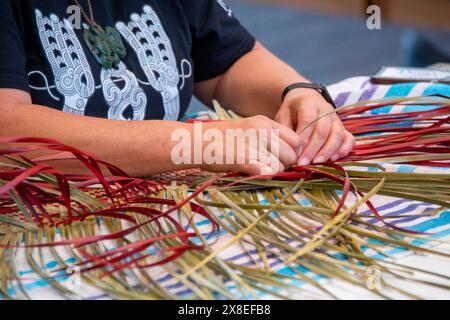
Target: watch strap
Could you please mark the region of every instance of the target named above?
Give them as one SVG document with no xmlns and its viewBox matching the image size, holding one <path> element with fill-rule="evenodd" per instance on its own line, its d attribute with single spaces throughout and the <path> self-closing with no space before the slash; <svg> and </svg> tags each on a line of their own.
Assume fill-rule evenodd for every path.
<svg viewBox="0 0 450 320">
<path fill-rule="evenodd" d="M 333 99 L 327 89 L 323 84 L 313 83 L 295 83 L 290 85 L 283 91 L 282 96 L 282 102 L 283 102 L 288 93 L 293 90 L 298 89 L 304 88 L 305 89 L 313 89 L 317 91 L 322 95 L 325 100 L 335 108 L 337 108 Z"/>
</svg>

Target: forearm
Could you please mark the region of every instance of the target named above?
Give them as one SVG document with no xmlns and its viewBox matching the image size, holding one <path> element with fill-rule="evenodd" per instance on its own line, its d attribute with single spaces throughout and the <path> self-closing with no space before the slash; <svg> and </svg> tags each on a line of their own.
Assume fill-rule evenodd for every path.
<svg viewBox="0 0 450 320">
<path fill-rule="evenodd" d="M 31 136 L 53 138 L 63 143 L 89 152 L 125 170 L 129 174 L 135 176 L 146 176 L 157 173 L 179 169 L 186 169 L 186 167 L 174 165 L 170 158 L 172 149 L 171 134 L 174 129 L 185 126 L 189 129 L 189 125 L 177 122 L 163 121 L 119 121 L 72 115 L 41 106 L 29 105 L 4 104 L 0 106 L 0 135 L 7 136 Z M 86 173 L 82 166 L 74 161 L 57 164 L 59 168 L 72 173 Z"/>
<path fill-rule="evenodd" d="M 293 130 L 299 135 L 301 141 L 298 156 L 297 164 L 302 166 L 312 163 L 321 163 L 329 160 L 335 161 L 349 154 L 354 144 L 354 137 L 346 130 L 336 114 L 332 113 L 333 107 L 316 91 L 312 89 L 302 89 L 290 90 L 282 103 L 281 95 L 285 88 L 296 82 L 309 82 L 294 70 L 261 46 L 257 44 L 253 50 L 240 59 L 222 76 L 216 82 L 214 97 L 228 107 L 232 107 L 239 114 L 246 116 L 261 114 L 276 120 L 280 124 Z M 326 117 L 320 117 L 324 114 L 330 114 Z M 212 86 L 213 82 L 208 85 Z"/>
<path fill-rule="evenodd" d="M 216 98 L 223 104 L 229 107 L 233 107 L 235 111 L 244 116 L 251 116 L 257 114 L 261 114 L 273 118 L 276 114 L 281 104 L 281 94 L 286 87 L 291 84 L 297 82 L 307 82 L 307 80 L 291 67 L 279 59 L 259 44 L 258 43 L 252 51 L 237 61 L 221 78 L 218 82 L 215 94 Z"/>
</svg>

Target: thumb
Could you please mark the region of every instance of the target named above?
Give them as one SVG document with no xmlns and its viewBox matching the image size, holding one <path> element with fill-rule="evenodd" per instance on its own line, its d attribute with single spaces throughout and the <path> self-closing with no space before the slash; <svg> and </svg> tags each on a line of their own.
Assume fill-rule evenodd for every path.
<svg viewBox="0 0 450 320">
<path fill-rule="evenodd" d="M 267 179 L 270 179 L 272 175 L 284 170 L 281 164 L 281 170 L 276 170 L 270 166 L 260 161 L 255 161 L 250 164 L 242 165 L 239 166 L 236 171 L 246 174 L 250 176 L 267 176 Z"/>
</svg>

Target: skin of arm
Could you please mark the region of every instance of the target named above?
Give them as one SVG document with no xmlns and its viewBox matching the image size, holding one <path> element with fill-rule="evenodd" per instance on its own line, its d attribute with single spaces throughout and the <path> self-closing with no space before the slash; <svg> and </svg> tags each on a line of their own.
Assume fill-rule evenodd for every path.
<svg viewBox="0 0 450 320">
<path fill-rule="evenodd" d="M 171 155 L 173 149 L 177 142 L 171 139 L 172 133 L 178 129 L 186 129 L 194 137 L 193 125 L 179 122 L 158 120 L 140 121 L 123 121 L 103 119 L 73 115 L 46 107 L 32 104 L 29 94 L 20 90 L 0 89 L 0 136 L 26 136 L 52 138 L 95 155 L 99 158 L 123 169 L 131 176 L 144 177 L 157 173 L 194 168 L 199 166 L 195 164 L 187 164 L 175 165 L 172 160 Z M 293 131 L 263 116 L 258 116 L 234 121 L 204 124 L 206 130 L 213 127 L 223 131 L 232 128 L 246 130 L 252 128 L 280 129 L 281 144 L 279 162 L 280 172 L 295 162 L 295 151 L 298 147 L 298 138 Z M 220 172 L 232 171 L 258 175 L 262 169 L 267 169 L 263 163 L 251 164 L 248 158 L 246 164 L 224 165 L 199 165 L 205 170 Z M 89 173 L 78 161 L 57 161 L 50 164 L 66 173 L 77 174 Z M 46 154 L 39 152 L 33 152 L 31 159 Z M 242 150 L 243 154 L 248 154 L 247 150 Z"/>
<path fill-rule="evenodd" d="M 133 176 L 143 176 L 155 173 L 173 170 L 174 166 L 171 161 L 170 153 L 173 146 L 169 136 L 173 130 L 184 126 L 189 130 L 190 125 L 171 121 L 119 121 L 72 115 L 46 107 L 32 104 L 30 97 L 27 93 L 17 90 L 1 89 L 0 94 L 0 135 L 7 136 L 27 136 L 53 138 L 66 144 L 94 154 L 100 158 L 122 168 L 129 174 Z M 58 168 L 67 172 L 82 174 L 86 172 L 75 162 L 56 163 Z M 187 169 L 182 166 L 178 169 Z M 157 144 L 158 149 L 154 150 Z M 33 152 L 34 156 L 39 155 Z"/>
<path fill-rule="evenodd" d="M 243 56 L 224 75 L 195 85 L 195 95 L 207 105 L 215 98 L 225 106 L 234 106 L 234 111 L 251 118 L 247 119 L 205 124 L 206 129 L 212 127 L 224 131 L 230 128 L 238 129 L 259 128 L 275 128 L 281 131 L 281 148 L 279 157 L 281 171 L 298 162 L 306 155 L 312 160 L 314 156 L 321 153 L 325 155 L 327 160 L 334 155 L 345 156 L 353 145 L 353 137 L 347 136 L 337 116 L 327 117 L 305 132 L 300 132 L 307 120 L 316 118 L 318 114 L 331 108 L 318 93 L 312 90 L 295 90 L 291 92 L 280 107 L 280 96 L 285 87 L 294 82 L 306 82 L 304 78 L 257 43 L 251 52 Z M 189 131 L 193 132 L 193 125 L 177 122 L 157 120 L 143 121 L 121 121 L 93 118 L 68 114 L 47 107 L 32 104 L 31 97 L 27 92 L 11 89 L 0 89 L 0 136 L 30 136 L 51 138 L 94 154 L 104 160 L 122 168 L 132 176 L 144 176 L 167 171 L 188 169 L 199 165 L 175 165 L 171 160 L 171 152 L 175 144 L 171 139 L 171 134 L 175 129 L 184 128 Z M 212 171 L 239 171 L 250 174 L 258 174 L 260 167 L 256 165 L 201 165 L 202 168 Z M 56 167 L 71 173 L 86 173 L 78 164 L 69 162 Z"/>
<path fill-rule="evenodd" d="M 285 63 L 272 54 L 257 42 L 253 50 L 239 60 L 223 75 L 214 79 L 197 84 L 196 89 L 196 94 L 199 99 L 208 105 L 212 99 L 216 99 L 226 107 L 230 107 L 239 114 L 245 116 L 253 116 L 258 113 L 273 119 L 297 132 L 300 137 L 300 148 L 298 152 L 298 165 L 304 165 L 323 162 L 329 160 L 335 161 L 347 155 L 353 149 L 355 139 L 349 132 L 345 130 L 338 116 L 334 114 L 324 117 L 312 125 L 308 126 L 311 122 L 323 115 L 333 111 L 333 107 L 316 91 L 311 89 L 300 89 L 292 90 L 281 104 L 281 94 L 286 87 L 294 83 L 310 82 Z"/>
<path fill-rule="evenodd" d="M 215 99 L 222 103 L 225 107 L 230 107 L 243 116 L 247 117 L 259 114 L 274 119 L 280 107 L 281 94 L 286 87 L 293 83 L 300 82 L 309 82 L 288 65 L 276 57 L 257 42 L 252 51 L 242 57 L 222 76 L 197 84 L 195 90 L 195 95 L 206 105 L 210 105 L 211 100 Z M 305 90 L 313 94 L 314 90 Z"/>
</svg>

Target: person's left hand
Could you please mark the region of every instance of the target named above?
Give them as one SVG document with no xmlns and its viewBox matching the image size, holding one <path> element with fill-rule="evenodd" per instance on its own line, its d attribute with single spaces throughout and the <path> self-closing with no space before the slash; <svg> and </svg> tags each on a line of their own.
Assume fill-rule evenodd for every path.
<svg viewBox="0 0 450 320">
<path fill-rule="evenodd" d="M 336 161 L 348 155 L 351 151 L 355 143 L 355 139 L 352 134 L 345 129 L 338 116 L 334 113 L 323 117 L 310 126 L 310 124 L 319 117 L 329 113 L 335 109 L 316 91 L 309 89 L 296 89 L 288 93 L 275 118 L 277 122 L 290 128 L 297 132 L 301 138 L 301 148 L 298 155 L 298 164 L 303 166 L 313 163 L 321 163 L 329 160 Z"/>
</svg>

